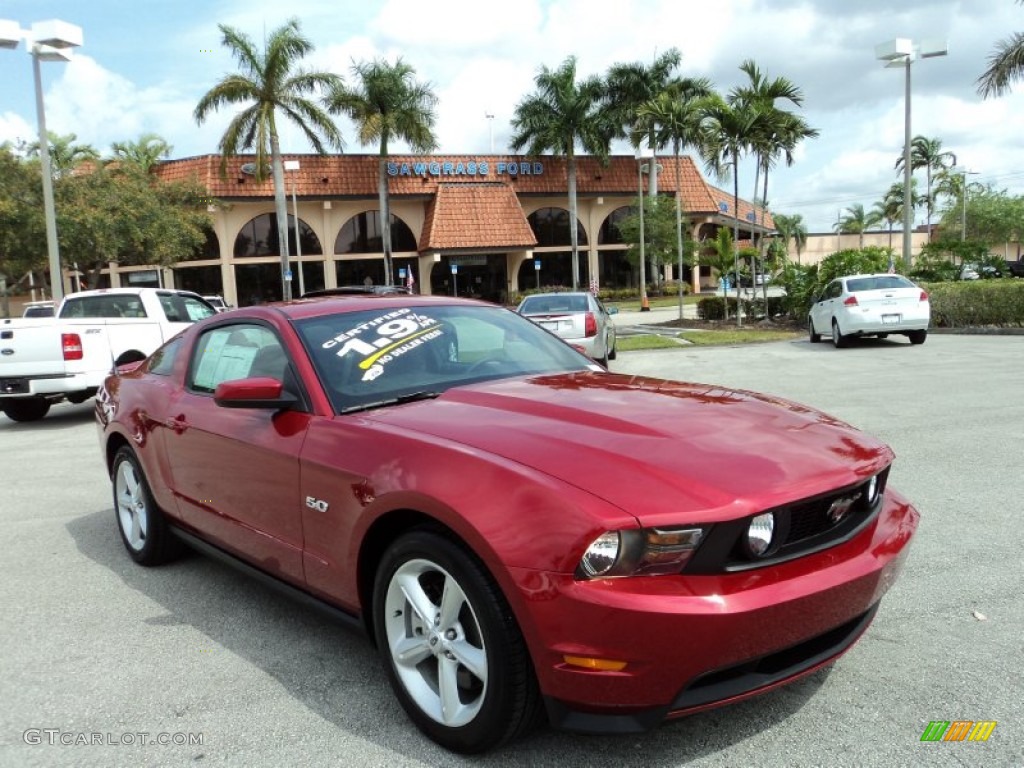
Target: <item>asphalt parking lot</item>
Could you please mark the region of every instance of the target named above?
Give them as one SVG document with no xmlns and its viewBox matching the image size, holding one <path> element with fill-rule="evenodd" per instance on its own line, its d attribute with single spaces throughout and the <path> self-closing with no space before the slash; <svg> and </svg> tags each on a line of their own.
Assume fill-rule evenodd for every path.
<svg viewBox="0 0 1024 768">
<path fill-rule="evenodd" d="M 582 736 L 544 730 L 489 755 L 470 759 L 451 755 L 420 736 L 401 711 L 366 638 L 200 555 L 157 569 L 137 568 L 122 550 L 89 404 L 56 406 L 42 423 L 16 424 L 0 415 L 0 520 L 6 539 L 0 563 L 0 766 L 155 766 L 162 765 L 531 766 L 1024 766 L 1022 531 L 1024 407 L 1024 337 L 933 335 L 919 348 L 900 338 L 863 342 L 846 351 L 800 341 L 726 348 L 707 347 L 620 354 L 613 371 L 716 383 L 768 392 L 817 406 L 888 441 L 898 456 L 889 482 L 913 499 L 923 516 L 906 568 L 864 638 L 830 670 L 771 694 L 665 725 L 644 736 Z M 988 742 L 921 743 L 921 733 L 934 720 L 997 721 Z"/>
</svg>

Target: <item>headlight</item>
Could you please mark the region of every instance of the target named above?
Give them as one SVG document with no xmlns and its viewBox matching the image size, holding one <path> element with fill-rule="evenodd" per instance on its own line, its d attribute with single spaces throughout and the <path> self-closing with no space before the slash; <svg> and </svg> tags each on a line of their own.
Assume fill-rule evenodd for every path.
<svg viewBox="0 0 1024 768">
<path fill-rule="evenodd" d="M 588 578 L 593 578 L 605 575 L 614 567 L 619 556 L 621 544 L 621 538 L 619 532 L 606 532 L 593 541 L 584 554 L 580 564 L 583 571 Z"/>
<path fill-rule="evenodd" d="M 880 488 L 879 479 L 878 475 L 874 475 L 869 479 L 866 489 L 866 502 L 868 507 L 872 507 L 878 500 Z"/>
<path fill-rule="evenodd" d="M 576 572 L 577 578 L 585 579 L 639 575 L 653 575 L 679 573 L 690 558 L 702 539 L 705 532 L 703 528 L 646 528 L 603 533 L 591 543 L 584 553 Z"/>
<path fill-rule="evenodd" d="M 772 545 L 775 528 L 775 517 L 773 512 L 767 512 L 756 516 L 751 520 L 747 531 L 746 544 L 750 553 L 755 556 L 761 556 L 767 552 Z"/>
</svg>

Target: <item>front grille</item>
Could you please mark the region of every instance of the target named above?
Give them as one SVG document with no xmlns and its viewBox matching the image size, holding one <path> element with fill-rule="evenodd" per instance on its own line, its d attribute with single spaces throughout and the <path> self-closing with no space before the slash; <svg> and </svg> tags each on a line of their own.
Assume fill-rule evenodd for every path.
<svg viewBox="0 0 1024 768">
<path fill-rule="evenodd" d="M 888 468 L 879 475 L 879 500 L 873 505 L 867 504 L 867 482 L 839 489 L 768 510 L 775 515 L 776 530 L 772 547 L 762 556 L 754 556 L 746 549 L 746 536 L 750 518 L 720 523 L 713 526 L 685 569 L 686 573 L 713 573 L 742 571 L 786 561 L 834 546 L 851 538 L 874 518 L 881 506 L 881 498 L 888 472 Z"/>
<path fill-rule="evenodd" d="M 785 649 L 723 669 L 701 675 L 690 682 L 675 699 L 671 707 L 671 711 L 680 711 L 746 694 L 787 679 L 813 668 L 846 651 L 860 636 L 870 623 L 878 609 L 877 603 L 865 613 L 836 628 Z"/>
</svg>

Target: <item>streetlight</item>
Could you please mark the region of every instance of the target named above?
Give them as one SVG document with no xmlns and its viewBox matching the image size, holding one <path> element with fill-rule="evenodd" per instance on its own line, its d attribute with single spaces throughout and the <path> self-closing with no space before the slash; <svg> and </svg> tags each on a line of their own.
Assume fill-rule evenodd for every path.
<svg viewBox="0 0 1024 768">
<path fill-rule="evenodd" d="M 639 275 L 641 304 L 640 311 L 650 311 L 649 303 L 646 290 L 645 243 L 643 181 L 643 173 L 649 170 L 649 163 L 643 162 L 646 160 L 650 161 L 653 155 L 648 151 L 638 147 L 636 153 L 638 168 L 639 231 Z"/>
<path fill-rule="evenodd" d="M 32 57 L 38 125 L 47 245 L 52 299 L 57 303 L 64 297 L 63 280 L 57 235 L 48 138 L 46 127 L 40 66 L 39 61 L 71 61 L 73 48 L 83 45 L 83 36 L 81 27 L 58 20 L 53 20 L 33 23 L 30 30 L 22 30 L 17 22 L 0 19 L 0 48 L 15 49 L 24 38 Z"/>
<path fill-rule="evenodd" d="M 966 177 L 968 175 L 977 175 L 978 172 L 971 171 L 963 168 L 959 168 L 955 167 L 949 169 L 951 173 L 961 176 L 962 181 L 961 183 L 962 187 L 961 191 L 962 199 L 961 234 L 961 243 L 966 240 L 967 199 L 968 191 Z"/>
<path fill-rule="evenodd" d="M 304 283 L 303 266 L 301 262 L 301 250 L 299 217 L 297 205 L 296 186 L 295 176 L 292 179 L 292 191 L 294 218 L 295 222 L 294 226 L 296 245 L 296 266 L 298 273 L 299 293 L 301 297 L 305 292 Z M 300 162 L 297 160 L 285 160 L 283 164 L 284 171 L 300 171 Z M 285 238 L 287 248 L 287 237 L 286 240 Z"/>
<path fill-rule="evenodd" d="M 905 120 L 904 167 L 903 242 L 903 259 L 906 270 L 910 270 L 911 264 L 913 208 L 911 204 L 912 199 L 911 144 L 911 62 L 917 58 L 930 58 L 948 55 L 948 45 L 946 41 L 929 40 L 916 44 L 909 38 L 898 38 L 876 46 L 876 58 L 886 62 L 886 68 L 904 67 L 905 71 Z"/>
<path fill-rule="evenodd" d="M 489 126 L 490 154 L 494 154 L 494 149 L 493 123 L 495 116 L 492 112 L 485 112 L 485 118 L 488 120 Z"/>
</svg>

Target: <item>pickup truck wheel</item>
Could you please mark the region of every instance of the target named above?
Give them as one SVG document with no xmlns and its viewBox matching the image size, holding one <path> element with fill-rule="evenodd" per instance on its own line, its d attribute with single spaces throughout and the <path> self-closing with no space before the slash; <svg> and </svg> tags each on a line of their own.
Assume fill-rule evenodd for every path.
<svg viewBox="0 0 1024 768">
<path fill-rule="evenodd" d="M 3 401 L 0 407 L 11 420 L 19 422 L 26 422 L 40 420 L 47 414 L 50 408 L 50 402 L 42 398 L 27 398 L 23 399 L 12 399 Z"/>
<path fill-rule="evenodd" d="M 133 560 L 143 566 L 155 566 L 173 559 L 180 552 L 180 543 L 170 532 L 163 514 L 156 504 L 135 453 L 129 446 L 123 446 L 117 451 L 113 466 L 113 493 L 116 518 L 123 542 Z"/>
</svg>

